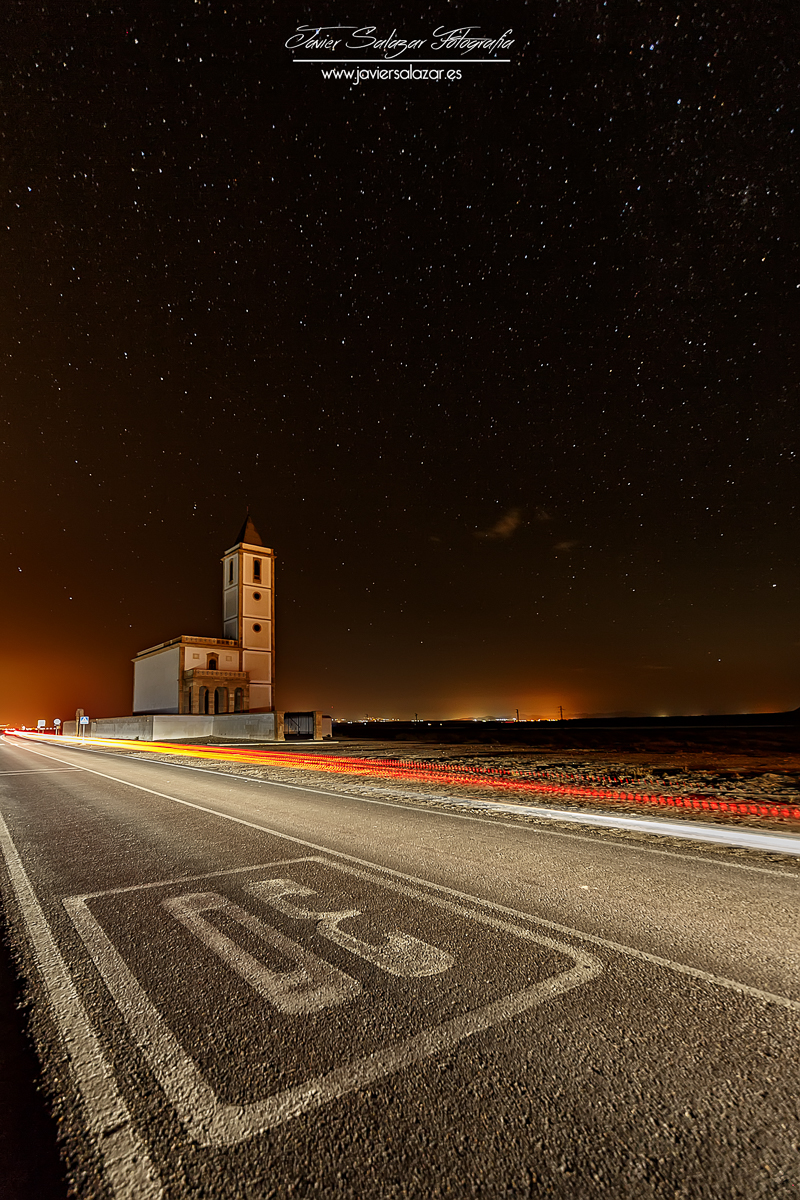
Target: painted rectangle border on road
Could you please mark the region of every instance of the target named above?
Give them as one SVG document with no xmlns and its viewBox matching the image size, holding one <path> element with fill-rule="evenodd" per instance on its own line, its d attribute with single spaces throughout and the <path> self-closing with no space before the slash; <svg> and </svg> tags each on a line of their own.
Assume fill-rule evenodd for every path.
<svg viewBox="0 0 800 1200">
<path fill-rule="evenodd" d="M 227 1104 L 216 1094 L 89 908 L 90 900 L 189 882 L 186 877 L 67 898 L 62 902 L 119 1010 L 134 1041 L 191 1139 L 209 1147 L 232 1145 L 266 1131 L 409 1066 L 452 1048 L 467 1038 L 531 1010 L 550 999 L 595 978 L 604 970 L 600 961 L 582 949 L 551 939 L 526 927 L 524 914 L 518 914 L 519 922 L 508 919 L 508 910 L 496 908 L 496 916 L 484 900 L 479 911 L 442 895 L 435 884 L 425 881 L 425 889 L 387 878 L 382 872 L 364 870 L 323 854 L 302 856 L 193 877 L 204 880 L 261 871 L 298 863 L 319 863 L 336 871 L 429 905 L 571 959 L 575 966 L 432 1027 L 260 1100 L 249 1104 Z"/>
</svg>

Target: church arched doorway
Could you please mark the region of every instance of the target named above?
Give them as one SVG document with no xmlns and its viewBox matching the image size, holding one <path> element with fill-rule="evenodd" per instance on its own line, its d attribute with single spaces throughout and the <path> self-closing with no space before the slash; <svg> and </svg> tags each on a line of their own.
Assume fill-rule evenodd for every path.
<svg viewBox="0 0 800 1200">
<path fill-rule="evenodd" d="M 216 688 L 214 695 L 214 714 L 227 713 L 228 709 L 228 689 L 224 688 Z"/>
<path fill-rule="evenodd" d="M 199 712 L 202 714 L 209 714 L 209 692 L 207 687 L 201 687 L 199 694 Z"/>
</svg>

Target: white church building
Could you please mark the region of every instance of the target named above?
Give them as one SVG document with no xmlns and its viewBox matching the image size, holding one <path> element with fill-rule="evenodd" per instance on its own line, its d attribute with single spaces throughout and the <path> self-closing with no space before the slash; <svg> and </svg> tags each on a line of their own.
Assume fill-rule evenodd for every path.
<svg viewBox="0 0 800 1200">
<path fill-rule="evenodd" d="M 133 715 L 275 713 L 275 620 L 274 595 L 275 557 L 272 549 L 266 547 L 248 514 L 235 544 L 222 556 L 223 638 L 181 635 L 139 652 L 134 659 Z"/>
</svg>

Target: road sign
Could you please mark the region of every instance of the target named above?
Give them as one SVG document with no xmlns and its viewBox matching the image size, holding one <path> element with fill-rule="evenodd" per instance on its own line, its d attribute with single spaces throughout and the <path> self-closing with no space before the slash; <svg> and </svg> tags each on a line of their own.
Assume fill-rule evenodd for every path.
<svg viewBox="0 0 800 1200">
<path fill-rule="evenodd" d="M 59 718 L 55 718 L 53 723 L 55 727 L 60 727 L 62 723 L 61 719 Z"/>
<path fill-rule="evenodd" d="M 80 725 L 84 726 L 89 724 L 90 722 L 90 718 L 86 716 L 82 716 L 80 719 Z"/>
<path fill-rule="evenodd" d="M 46 720 L 45 720 L 39 719 L 41 720 L 37 720 L 37 727 L 38 729 L 42 729 L 46 728 Z"/>
</svg>

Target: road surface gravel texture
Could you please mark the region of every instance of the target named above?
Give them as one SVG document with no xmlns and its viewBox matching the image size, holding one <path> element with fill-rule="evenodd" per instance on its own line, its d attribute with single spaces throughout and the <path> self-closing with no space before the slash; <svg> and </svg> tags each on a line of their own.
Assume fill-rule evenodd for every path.
<svg viewBox="0 0 800 1200">
<path fill-rule="evenodd" d="M 696 849 L 693 844 L 510 821 L 342 791 L 335 784 L 283 783 L 88 750 L 3 739 L 0 743 L 0 837 L 4 861 L 2 903 L 72 1195 L 95 1198 L 282 1197 L 794 1197 L 798 1196 L 800 955 L 797 921 L 800 861 L 790 856 Z"/>
</svg>

